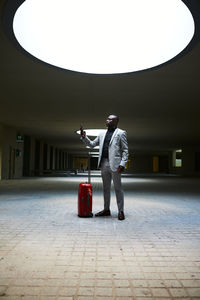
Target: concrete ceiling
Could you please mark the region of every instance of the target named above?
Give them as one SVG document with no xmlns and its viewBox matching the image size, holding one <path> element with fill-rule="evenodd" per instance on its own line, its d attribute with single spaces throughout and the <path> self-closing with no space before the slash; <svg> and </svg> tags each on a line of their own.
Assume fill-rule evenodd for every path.
<svg viewBox="0 0 200 300">
<path fill-rule="evenodd" d="M 130 150 L 153 150 L 178 148 L 184 145 L 198 145 L 200 140 L 200 86 L 199 82 L 200 70 L 200 55 L 199 32 L 196 30 L 195 42 L 181 55 L 164 65 L 147 71 L 118 75 L 89 75 L 63 70 L 41 62 L 26 54 L 7 33 L 6 28 L 12 27 L 9 19 L 5 12 L 5 5 L 7 1 L 3 0 L 0 5 L 2 21 L 0 27 L 1 42 L 0 46 L 1 84 L 0 123 L 15 127 L 22 132 L 36 136 L 52 142 L 63 148 L 70 149 L 81 149 L 79 138 L 74 132 L 78 128 L 80 123 L 84 124 L 85 128 L 104 128 L 107 115 L 116 114 L 120 116 L 119 128 L 127 130 Z M 200 2 L 196 0 L 191 0 L 195 6 L 199 13 Z M 12 0 L 12 5 L 16 5 L 17 1 Z"/>
</svg>

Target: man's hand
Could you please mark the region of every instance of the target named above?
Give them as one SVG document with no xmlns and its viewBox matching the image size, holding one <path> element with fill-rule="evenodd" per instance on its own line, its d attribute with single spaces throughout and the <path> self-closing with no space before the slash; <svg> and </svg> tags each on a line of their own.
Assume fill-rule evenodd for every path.
<svg viewBox="0 0 200 300">
<path fill-rule="evenodd" d="M 80 128 L 80 133 L 82 138 L 85 138 L 86 136 L 86 132 L 84 131 L 82 125 Z"/>
<path fill-rule="evenodd" d="M 124 167 L 120 165 L 118 168 L 117 172 L 120 173 L 122 173 L 124 171 Z"/>
</svg>

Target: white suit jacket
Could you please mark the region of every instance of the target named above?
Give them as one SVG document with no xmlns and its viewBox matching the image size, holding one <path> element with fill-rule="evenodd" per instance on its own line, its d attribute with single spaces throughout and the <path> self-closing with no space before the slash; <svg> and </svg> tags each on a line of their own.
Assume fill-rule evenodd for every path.
<svg viewBox="0 0 200 300">
<path fill-rule="evenodd" d="M 118 128 L 116 128 L 113 134 L 109 144 L 109 150 L 108 148 L 110 168 L 113 172 L 117 171 L 119 165 L 125 167 L 126 164 L 128 159 L 128 147 L 127 136 L 126 131 L 124 131 Z M 98 167 L 99 169 L 102 155 L 103 147 L 105 136 L 107 131 L 101 133 L 92 141 L 86 136 L 85 138 L 81 138 L 85 144 L 89 146 L 90 148 L 94 148 L 95 146 L 99 145 L 99 150 Z"/>
</svg>

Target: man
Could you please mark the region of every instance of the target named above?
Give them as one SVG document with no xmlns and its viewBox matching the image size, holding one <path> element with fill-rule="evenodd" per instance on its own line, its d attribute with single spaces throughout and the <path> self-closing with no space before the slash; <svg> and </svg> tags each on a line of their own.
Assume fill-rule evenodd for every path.
<svg viewBox="0 0 200 300">
<path fill-rule="evenodd" d="M 100 167 L 103 182 L 104 204 L 104 209 L 95 215 L 96 217 L 107 216 L 111 216 L 110 209 L 110 199 L 111 181 L 113 178 L 113 182 L 117 201 L 118 209 L 118 220 L 125 220 L 124 211 L 124 196 L 121 184 L 121 174 L 124 170 L 126 163 L 128 159 L 128 148 L 127 137 L 126 132 L 118 128 L 117 127 L 119 119 L 116 115 L 111 115 L 107 117 L 106 125 L 108 129 L 106 133 L 102 133 L 98 136 L 92 141 L 86 136 L 86 132 L 81 128 L 81 138 L 85 144 L 92 148 L 99 145 L 99 152 L 98 167 Z"/>
</svg>

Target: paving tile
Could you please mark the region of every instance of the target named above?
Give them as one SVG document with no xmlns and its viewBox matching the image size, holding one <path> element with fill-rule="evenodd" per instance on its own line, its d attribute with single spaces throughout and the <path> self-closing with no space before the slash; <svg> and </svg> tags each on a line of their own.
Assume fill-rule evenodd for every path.
<svg viewBox="0 0 200 300">
<path fill-rule="evenodd" d="M 3 286 L 9 286 L 13 280 L 5 278 L 0 278 L 0 287 Z"/>
<path fill-rule="evenodd" d="M 149 285 L 147 280 L 131 280 L 132 285 L 135 287 L 148 287 Z"/>
<path fill-rule="evenodd" d="M 114 283 L 115 287 L 128 287 L 130 285 L 128 280 L 114 280 Z"/>
<path fill-rule="evenodd" d="M 96 277 L 96 273 L 94 272 L 90 272 L 84 273 L 86 272 L 81 272 L 80 275 L 81 279 L 92 279 Z M 98 272 L 98 276 L 101 276 L 101 274 L 103 278 L 107 276 L 104 276 L 107 274 L 99 273 Z M 110 273 L 109 275 L 111 276 Z"/>
<path fill-rule="evenodd" d="M 170 298 L 166 297 L 160 297 L 158 298 L 156 297 L 152 299 L 157 300 L 162 300 L 160 299 L 165 300 L 172 300 L 171 296 Z M 189 299 L 185 299 L 184 297 L 184 300 L 191 300 Z M 180 300 L 178 297 L 176 300 Z M 146 298 L 146 300 L 147 300 L 147 299 Z"/>
<path fill-rule="evenodd" d="M 161 279 L 161 275 L 158 271 L 157 273 L 144 273 L 144 277 L 145 279 L 149 279 L 149 280 L 151 279 L 154 280 L 152 279 L 157 280 Z"/>
<path fill-rule="evenodd" d="M 7 286 L 0 286 L 0 297 L 2 297 L 6 292 L 8 288 Z"/>
<path fill-rule="evenodd" d="M 176 278 L 181 279 L 200 279 L 200 273 L 175 273 L 176 277 Z"/>
<path fill-rule="evenodd" d="M 194 297 L 200 297 L 200 287 L 198 288 L 187 288 L 186 291 L 188 292 L 189 296 Z"/>
<path fill-rule="evenodd" d="M 79 286 L 86 287 L 93 287 L 95 284 L 95 280 L 93 279 L 81 279 L 79 284 L 81 285 Z M 77 286 L 77 283 L 76 284 Z"/>
<path fill-rule="evenodd" d="M 122 297 L 118 296 L 114 299 L 119 300 L 134 300 L 134 298 L 133 297 L 129 297 L 123 296 Z"/>
<path fill-rule="evenodd" d="M 49 296 L 51 295 L 45 296 L 46 295 L 41 295 L 39 298 L 39 300 L 55 300 L 56 297 L 54 296 Z M 22 299 L 24 299 L 23 297 Z"/>
<path fill-rule="evenodd" d="M 128 275 L 130 279 L 139 280 L 146 278 L 145 277 L 145 275 L 141 272 L 139 273 L 129 273 L 129 275 Z"/>
<path fill-rule="evenodd" d="M 56 287 L 51 287 L 50 286 L 42 288 L 40 293 L 41 295 L 52 296 L 56 296 L 58 292 L 58 289 L 60 288 Z"/>
<path fill-rule="evenodd" d="M 111 297 L 107 296 L 96 296 L 95 300 L 116 300 L 116 297 L 112 297 L 111 295 Z M 87 300 L 87 299 L 86 298 L 86 300 Z M 131 300 L 132 300 L 132 299 L 131 298 Z"/>
<path fill-rule="evenodd" d="M 40 294 L 41 288 L 42 287 L 37 288 L 39 287 L 28 287 L 24 286 L 16 287 L 12 286 L 14 287 L 9 287 L 6 291 L 6 295 L 13 296 L 11 295 L 22 296 L 27 295 L 36 296 Z"/>
<path fill-rule="evenodd" d="M 117 272 L 113 273 L 112 272 L 113 277 L 115 280 L 119 279 L 123 279 L 121 280 L 128 278 L 128 273 L 120 272 L 117 273 Z"/>
<path fill-rule="evenodd" d="M 57 300 L 74 300 L 73 297 L 58 297 Z M 86 300 L 85 298 L 84 300 Z M 88 300 L 90 300 L 89 298 Z M 40 298 L 40 300 L 41 300 L 41 299 Z"/>
<path fill-rule="evenodd" d="M 59 295 L 62 296 L 66 296 L 66 297 L 70 296 L 74 296 L 76 293 L 76 288 L 64 287 L 59 290 Z"/>
<path fill-rule="evenodd" d="M 63 282 L 62 283 L 61 285 L 63 286 L 70 287 L 74 287 L 78 285 L 79 280 L 78 279 L 74 279 L 66 278 L 68 279 L 65 278 L 64 280 L 59 283 Z M 60 284 L 59 285 L 60 287 Z"/>
<path fill-rule="evenodd" d="M 174 288 L 172 287 L 176 288 L 175 287 L 179 288 L 177 287 L 182 287 L 182 285 L 179 281 L 174 279 L 175 280 L 164 280 L 164 282 L 165 286 L 169 288 Z"/>
<path fill-rule="evenodd" d="M 152 288 L 151 290 L 154 297 L 169 297 L 170 295 L 168 291 L 164 288 Z"/>
<path fill-rule="evenodd" d="M 88 296 L 77 296 L 77 298 L 75 299 L 80 300 L 93 300 L 94 299 L 93 295 L 92 297 Z M 75 298 L 71 299 L 74 300 L 74 299 Z M 64 300 L 64 299 L 63 298 L 63 300 Z"/>
<path fill-rule="evenodd" d="M 96 286 L 99 287 L 111 287 L 112 285 L 112 280 L 100 279 L 102 280 L 98 279 L 96 281 Z"/>
<path fill-rule="evenodd" d="M 177 278 L 175 274 L 173 273 L 160 273 L 160 278 L 162 279 L 171 280 L 175 280 Z"/>
<path fill-rule="evenodd" d="M 186 297 L 188 296 L 186 292 L 183 288 L 170 288 L 169 290 L 171 294 L 174 298 L 179 298 L 177 297 L 181 298 Z"/>
<path fill-rule="evenodd" d="M 13 280 L 12 285 L 15 286 L 26 286 L 35 287 L 44 286 L 46 281 L 42 279 L 15 279 L 17 280 Z"/>
<path fill-rule="evenodd" d="M 57 287 L 64 286 L 65 286 L 65 280 L 67 281 L 67 279 L 48 279 L 46 281 L 45 279 L 43 286 Z"/>
<path fill-rule="evenodd" d="M 162 287 L 160 288 L 165 287 L 164 282 L 161 280 L 148 280 L 149 287 Z"/>
<path fill-rule="evenodd" d="M 94 288 L 92 287 L 80 287 L 78 290 L 78 295 L 79 295 L 82 296 L 80 295 L 86 296 L 90 296 L 94 295 Z"/>
<path fill-rule="evenodd" d="M 107 287 L 101 288 L 102 287 L 97 287 L 96 290 L 96 295 L 99 296 L 106 296 L 104 297 L 112 296 L 113 292 L 112 294 L 112 288 Z"/>
<path fill-rule="evenodd" d="M 200 280 L 194 280 L 196 279 L 192 280 L 180 280 L 183 286 L 186 287 L 200 287 Z"/>
<path fill-rule="evenodd" d="M 3 296 L 2 295 L 1 300 L 21 300 L 21 297 L 19 296 L 12 296 L 8 295 L 10 296 L 5 295 L 7 296 Z"/>
<path fill-rule="evenodd" d="M 134 300 L 136 299 L 136 300 L 154 300 L 155 298 L 152 297 L 136 297 L 136 298 L 134 298 Z M 164 300 L 169 300 L 169 299 L 166 299 L 166 298 Z M 158 300 L 160 300 L 159 298 Z M 170 300 L 172 300 L 170 299 Z"/>
<path fill-rule="evenodd" d="M 133 296 L 132 290 L 129 288 L 128 287 L 124 288 L 123 287 L 121 288 L 122 287 L 118 288 L 119 287 L 115 288 L 115 292 L 114 290 L 116 296 L 125 297 L 129 296 Z"/>
<path fill-rule="evenodd" d="M 151 296 L 152 296 L 151 291 L 149 288 L 134 288 L 133 291 L 135 296 L 141 296 L 139 297 L 143 296 L 142 297 L 146 296 L 144 297 Z"/>
</svg>

